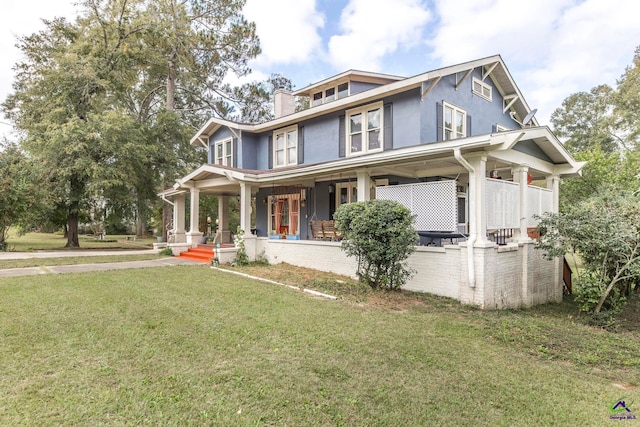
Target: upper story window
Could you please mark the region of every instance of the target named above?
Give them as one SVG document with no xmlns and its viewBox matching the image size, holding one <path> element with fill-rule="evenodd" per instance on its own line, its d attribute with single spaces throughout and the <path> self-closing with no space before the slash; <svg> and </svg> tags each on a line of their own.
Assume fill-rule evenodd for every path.
<svg viewBox="0 0 640 427">
<path fill-rule="evenodd" d="M 347 82 L 326 89 L 324 90 L 313 93 L 312 98 L 312 106 L 316 106 L 339 99 L 343 98 L 348 96 L 349 90 L 349 83 Z"/>
<path fill-rule="evenodd" d="M 472 88 L 473 93 L 489 101 L 493 100 L 492 99 L 492 87 L 478 78 L 474 77 L 473 79 Z"/>
<path fill-rule="evenodd" d="M 356 155 L 374 152 L 378 151 L 382 151 L 383 145 L 383 108 L 382 101 L 378 103 L 347 111 L 347 155 Z"/>
<path fill-rule="evenodd" d="M 462 138 L 466 136 L 466 111 L 447 103 L 443 103 L 444 119 L 443 121 L 444 125 L 444 140 Z"/>
<path fill-rule="evenodd" d="M 231 137 L 227 139 L 215 142 L 215 164 L 232 167 L 233 164 L 232 141 Z"/>
<path fill-rule="evenodd" d="M 273 143 L 274 153 L 273 152 L 274 159 L 274 166 L 279 167 L 288 166 L 297 164 L 298 155 L 297 151 L 298 145 L 298 131 L 297 126 L 292 126 L 290 127 L 274 131 L 273 137 L 274 145 Z"/>
</svg>

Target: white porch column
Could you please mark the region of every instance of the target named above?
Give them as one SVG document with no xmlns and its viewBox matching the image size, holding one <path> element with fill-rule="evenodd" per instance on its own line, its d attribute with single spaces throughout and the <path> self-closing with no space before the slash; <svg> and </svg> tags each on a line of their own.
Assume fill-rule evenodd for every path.
<svg viewBox="0 0 640 427">
<path fill-rule="evenodd" d="M 559 189 L 560 177 L 557 175 L 551 175 L 546 178 L 547 188 L 552 190 L 552 200 L 553 198 L 552 207 L 552 213 L 559 213 Z"/>
<path fill-rule="evenodd" d="M 370 176 L 368 172 L 364 170 L 359 170 L 356 172 L 357 176 L 357 199 L 360 203 L 360 201 L 366 201 L 370 200 L 371 196 L 370 183 Z"/>
<path fill-rule="evenodd" d="M 244 231 L 244 236 L 251 236 L 251 195 L 252 189 L 250 184 L 241 181 L 240 186 L 240 226 Z"/>
<path fill-rule="evenodd" d="M 197 244 L 200 238 L 203 234 L 198 230 L 199 224 L 199 189 L 195 188 L 191 188 L 190 196 L 190 231 L 186 234 L 187 238 L 187 243 L 192 244 Z"/>
<path fill-rule="evenodd" d="M 469 212 L 470 218 L 469 220 L 471 233 L 476 233 L 476 246 L 485 246 L 494 243 L 487 241 L 487 222 L 486 199 L 486 169 L 487 155 L 469 157 L 467 159 L 475 171 L 470 173 L 469 192 Z"/>
<path fill-rule="evenodd" d="M 186 243 L 185 228 L 185 194 L 180 194 L 178 195 L 174 196 L 173 217 L 173 227 L 172 232 L 173 236 L 173 241 L 168 243 Z"/>
<path fill-rule="evenodd" d="M 527 213 L 528 209 L 527 203 L 528 183 L 528 175 L 529 167 L 521 165 L 512 170 L 514 182 L 520 183 L 519 190 L 520 226 L 518 232 L 519 235 L 515 236 L 519 242 L 526 242 L 531 240 L 528 235 L 527 229 L 528 223 Z"/>
</svg>

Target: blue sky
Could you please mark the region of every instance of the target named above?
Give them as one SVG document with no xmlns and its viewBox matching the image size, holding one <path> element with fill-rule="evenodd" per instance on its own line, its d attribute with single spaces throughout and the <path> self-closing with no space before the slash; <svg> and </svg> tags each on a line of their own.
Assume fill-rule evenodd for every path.
<svg viewBox="0 0 640 427">
<path fill-rule="evenodd" d="M 501 55 L 530 106 L 538 109 L 538 122 L 546 125 L 551 114 L 567 96 L 578 91 L 587 91 L 601 83 L 614 84 L 632 60 L 634 50 L 640 43 L 640 3 L 636 0 L 539 0 L 533 1 L 499 0 L 247 0 L 244 11 L 246 17 L 256 23 L 264 52 L 250 64 L 255 72 L 248 79 L 261 80 L 273 72 L 285 74 L 299 88 L 349 69 L 383 72 L 407 77 L 441 67 L 496 54 Z M 40 19 L 56 16 L 73 16 L 73 0 L 3 0 L 3 12 L 0 18 L 0 98 L 4 99 L 11 89 L 12 67 L 20 55 L 13 47 L 15 36 L 38 31 Z M 5 134 L 12 128 L 0 123 L 0 133 Z"/>
</svg>

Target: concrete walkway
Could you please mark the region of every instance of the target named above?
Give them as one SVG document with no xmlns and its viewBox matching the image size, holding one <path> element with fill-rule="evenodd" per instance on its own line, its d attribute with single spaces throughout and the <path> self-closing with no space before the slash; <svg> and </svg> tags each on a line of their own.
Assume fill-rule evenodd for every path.
<svg viewBox="0 0 640 427">
<path fill-rule="evenodd" d="M 163 267 L 179 265 L 205 265 L 205 264 L 175 257 L 164 257 L 159 259 L 103 263 L 95 263 L 71 265 L 48 266 L 6 269 L 0 269 L 0 278 L 49 274 L 57 274 L 89 272 L 126 269 L 156 267 Z M 35 259 L 69 257 L 78 257 L 151 254 L 158 253 L 158 250 L 114 250 L 110 251 L 106 250 L 97 251 L 87 250 L 78 250 L 76 251 L 50 251 L 28 252 L 0 252 L 0 260 L 25 259 Z"/>
</svg>

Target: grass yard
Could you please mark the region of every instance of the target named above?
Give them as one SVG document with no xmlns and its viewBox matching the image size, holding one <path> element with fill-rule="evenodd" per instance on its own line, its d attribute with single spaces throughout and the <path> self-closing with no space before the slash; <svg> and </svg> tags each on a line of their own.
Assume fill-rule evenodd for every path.
<svg viewBox="0 0 640 427">
<path fill-rule="evenodd" d="M 21 252 L 39 250 L 63 250 L 67 241 L 61 233 L 42 233 L 30 232 L 20 236 L 15 229 L 11 229 L 8 241 L 9 251 Z M 150 238 L 144 238 L 133 240 L 127 240 L 127 237 L 131 238 L 131 236 L 121 235 L 107 235 L 106 240 L 99 240 L 86 236 L 79 236 L 80 249 L 146 249 L 151 248 L 153 243 L 158 239 Z"/>
<path fill-rule="evenodd" d="M 373 294 L 363 289 L 348 292 L 342 300 L 332 301 L 197 266 L 0 279 L 0 425 L 312 425 L 378 426 L 541 425 L 601 426 L 611 424 L 609 407 L 619 399 L 639 402 L 640 340 L 635 332 L 611 334 L 576 323 L 570 306 L 558 305 L 528 311 L 480 312 L 445 299 L 407 293 Z M 321 276 L 307 279 L 338 289 L 357 285 Z"/>
<path fill-rule="evenodd" d="M 144 254 L 140 255 L 117 255 L 95 256 L 72 257 L 50 258 L 37 258 L 6 260 L 0 260 L 0 269 L 20 268 L 31 267 L 49 266 L 74 265 L 92 263 L 109 263 L 114 262 L 137 261 L 158 259 L 164 256 L 157 254 Z"/>
</svg>

